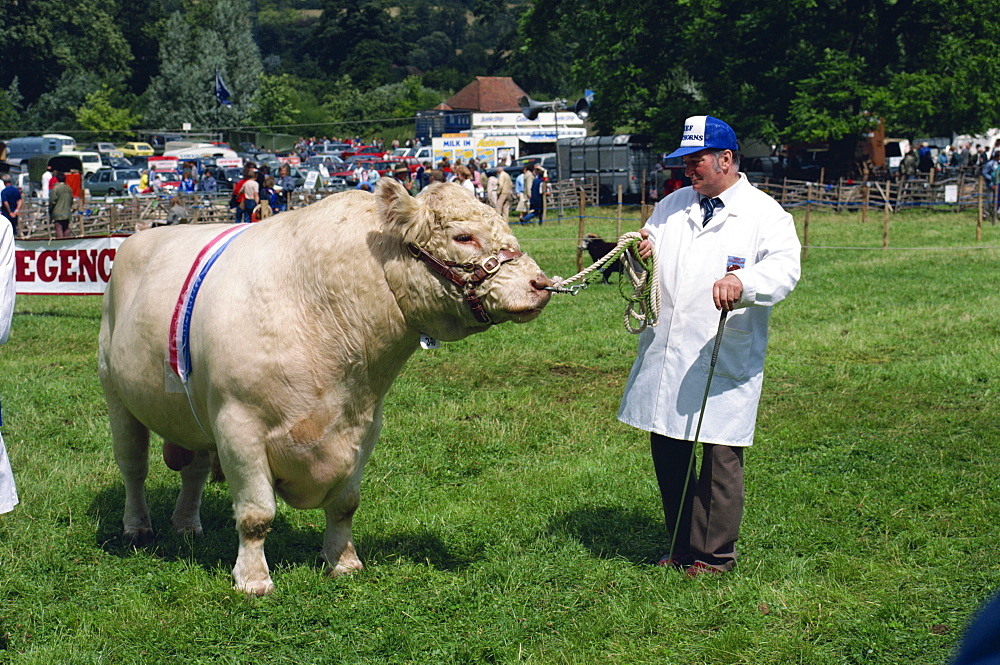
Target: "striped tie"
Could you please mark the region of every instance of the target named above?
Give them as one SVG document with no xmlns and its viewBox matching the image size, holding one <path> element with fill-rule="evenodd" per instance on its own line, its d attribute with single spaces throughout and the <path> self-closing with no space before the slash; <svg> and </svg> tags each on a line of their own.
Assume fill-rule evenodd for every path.
<svg viewBox="0 0 1000 665">
<path fill-rule="evenodd" d="M 713 198 L 701 198 L 700 203 L 704 213 L 703 218 L 703 228 L 711 220 L 716 209 L 723 207 L 723 201 L 718 197 Z"/>
</svg>

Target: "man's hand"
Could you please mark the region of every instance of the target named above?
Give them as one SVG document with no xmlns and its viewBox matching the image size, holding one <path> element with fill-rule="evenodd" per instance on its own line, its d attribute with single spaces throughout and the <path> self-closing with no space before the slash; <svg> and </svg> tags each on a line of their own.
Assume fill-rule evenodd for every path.
<svg viewBox="0 0 1000 665">
<path fill-rule="evenodd" d="M 715 282 L 713 286 L 713 297 L 716 309 L 721 310 L 732 311 L 739 300 L 743 290 L 743 286 L 741 280 L 733 273 L 728 273 L 721 279 Z"/>
<path fill-rule="evenodd" d="M 653 246 L 652 241 L 649 240 L 649 233 L 647 229 L 641 229 L 639 232 L 642 238 L 638 246 L 638 252 L 640 257 L 644 260 L 648 260 L 652 254 L 653 250 Z"/>
</svg>

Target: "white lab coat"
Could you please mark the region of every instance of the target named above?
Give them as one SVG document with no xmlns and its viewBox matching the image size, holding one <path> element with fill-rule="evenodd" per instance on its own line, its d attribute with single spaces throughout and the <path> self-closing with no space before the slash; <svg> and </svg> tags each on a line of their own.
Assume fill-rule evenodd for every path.
<svg viewBox="0 0 1000 665">
<path fill-rule="evenodd" d="M 0 216 L 0 345 L 8 340 L 15 299 L 14 252 L 14 244 L 12 228 L 9 222 Z M 2 435 L 0 435 L 0 513 L 9 512 L 18 502 L 14 480 Z"/>
<path fill-rule="evenodd" d="M 740 180 L 720 195 L 725 204 L 703 229 L 699 194 L 689 187 L 676 191 L 659 203 L 646 225 L 656 251 L 661 287 L 660 323 L 640 334 L 638 354 L 627 383 L 618 416 L 622 423 L 680 440 L 694 440 L 721 311 L 715 309 L 711 286 L 733 266 L 743 264 L 734 274 L 744 283 L 741 298 L 727 319 L 699 441 L 734 446 L 752 445 L 763 374 L 770 306 L 784 298 L 798 282 L 800 246 L 792 218 L 771 197 L 755 188 L 741 173 Z"/>
</svg>

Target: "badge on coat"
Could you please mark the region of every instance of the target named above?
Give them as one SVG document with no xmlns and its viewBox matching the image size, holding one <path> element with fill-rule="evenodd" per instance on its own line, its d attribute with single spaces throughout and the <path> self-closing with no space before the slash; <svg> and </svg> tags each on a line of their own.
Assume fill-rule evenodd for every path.
<svg viewBox="0 0 1000 665">
<path fill-rule="evenodd" d="M 745 268 L 746 259 L 741 257 L 728 256 L 727 261 L 726 273 Z"/>
</svg>

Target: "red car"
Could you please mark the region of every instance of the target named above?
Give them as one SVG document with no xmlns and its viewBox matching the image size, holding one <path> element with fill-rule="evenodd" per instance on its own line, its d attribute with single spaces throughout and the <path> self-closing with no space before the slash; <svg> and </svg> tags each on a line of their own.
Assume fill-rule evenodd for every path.
<svg viewBox="0 0 1000 665">
<path fill-rule="evenodd" d="M 351 156 L 364 156 L 372 160 L 378 160 L 383 159 L 385 152 L 374 146 L 356 146 L 348 150 L 343 151 L 340 155 L 341 159 L 346 159 Z"/>
</svg>

